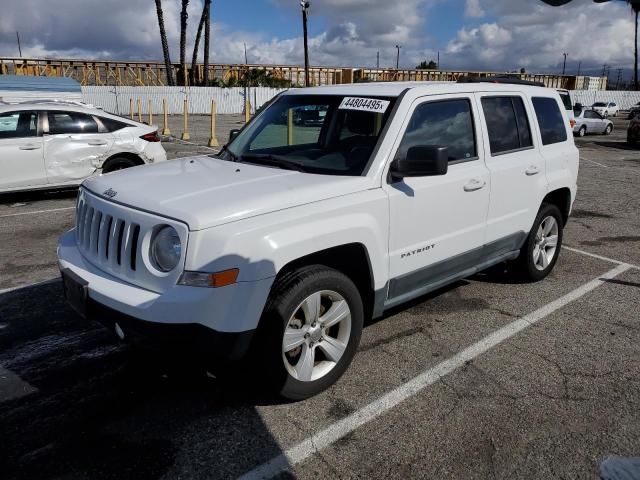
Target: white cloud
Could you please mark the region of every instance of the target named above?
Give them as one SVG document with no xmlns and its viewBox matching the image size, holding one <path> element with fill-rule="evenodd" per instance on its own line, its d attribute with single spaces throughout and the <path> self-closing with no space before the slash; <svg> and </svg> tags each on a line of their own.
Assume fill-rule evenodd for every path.
<svg viewBox="0 0 640 480">
<path fill-rule="evenodd" d="M 485 12 L 482 7 L 479 0 L 466 0 L 465 9 L 465 16 L 473 18 L 480 18 L 485 16 Z"/>
</svg>

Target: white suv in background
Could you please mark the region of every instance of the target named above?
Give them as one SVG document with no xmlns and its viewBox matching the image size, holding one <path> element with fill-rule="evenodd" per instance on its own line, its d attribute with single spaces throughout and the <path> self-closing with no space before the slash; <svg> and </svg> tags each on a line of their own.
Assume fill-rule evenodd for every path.
<svg viewBox="0 0 640 480">
<path fill-rule="evenodd" d="M 166 160 L 166 153 L 160 142 L 156 127 L 125 119 L 77 102 L 36 101 L 20 103 L 0 103 L 0 192 L 53 188 L 77 185 L 91 175 L 110 172 L 148 163 L 154 163 Z"/>
<path fill-rule="evenodd" d="M 616 103 L 612 102 L 597 102 L 592 105 L 592 110 L 595 111 L 605 118 L 610 116 L 617 117 L 618 111 L 619 111 L 619 107 Z"/>
<path fill-rule="evenodd" d="M 76 227 L 60 238 L 58 257 L 68 302 L 79 314 L 102 321 L 122 339 L 140 339 L 173 351 L 179 347 L 231 361 L 248 355 L 246 383 L 259 379 L 288 399 L 303 399 L 331 386 L 347 368 L 356 353 L 365 319 L 380 317 L 387 310 L 504 261 L 524 280 L 539 281 L 551 272 L 561 251 L 563 231 L 576 196 L 579 158 L 561 98 L 555 90 L 522 84 L 489 83 L 401 82 L 346 85 L 289 90 L 275 99 L 235 136 L 219 155 L 186 158 L 90 179 L 83 183 L 78 197 Z M 294 122 L 300 112 L 318 112 L 314 122 Z"/>
</svg>

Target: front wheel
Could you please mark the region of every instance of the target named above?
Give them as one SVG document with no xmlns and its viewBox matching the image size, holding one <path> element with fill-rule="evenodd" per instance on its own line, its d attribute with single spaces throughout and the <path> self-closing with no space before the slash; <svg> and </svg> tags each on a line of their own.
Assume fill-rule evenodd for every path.
<svg viewBox="0 0 640 480">
<path fill-rule="evenodd" d="M 558 258 L 562 244 L 563 234 L 563 217 L 557 206 L 550 204 L 543 204 L 539 211 L 531 230 L 517 260 L 517 272 L 523 280 L 535 282 L 543 279 L 552 271 Z"/>
<path fill-rule="evenodd" d="M 348 277 L 333 269 L 319 265 L 301 268 L 284 275 L 276 281 L 264 312 L 255 346 L 256 360 L 262 363 L 264 378 L 268 380 L 270 388 L 286 399 L 300 400 L 316 395 L 336 382 L 350 365 L 359 344 L 364 320 L 363 305 L 358 289 Z"/>
<path fill-rule="evenodd" d="M 586 128 L 587 127 L 583 126 L 579 129 L 578 134 L 579 137 L 584 137 L 586 134 Z"/>
</svg>

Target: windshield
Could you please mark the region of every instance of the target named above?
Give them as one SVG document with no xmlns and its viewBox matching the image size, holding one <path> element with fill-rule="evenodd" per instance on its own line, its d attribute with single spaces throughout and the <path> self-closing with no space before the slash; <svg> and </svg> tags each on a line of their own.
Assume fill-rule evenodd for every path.
<svg viewBox="0 0 640 480">
<path fill-rule="evenodd" d="M 593 104 L 593 107 L 603 107 L 607 105 L 605 103 L 597 102 Z"/>
<path fill-rule="evenodd" d="M 275 100 L 228 145 L 220 155 L 221 159 L 259 164 L 313 173 L 356 176 L 362 175 L 376 146 L 381 132 L 387 122 L 396 99 L 380 97 L 353 97 L 338 95 L 283 95 Z"/>
</svg>

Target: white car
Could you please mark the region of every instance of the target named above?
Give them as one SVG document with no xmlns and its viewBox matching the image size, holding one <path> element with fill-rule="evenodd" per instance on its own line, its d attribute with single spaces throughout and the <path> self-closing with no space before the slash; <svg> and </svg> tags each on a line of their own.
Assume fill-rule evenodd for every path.
<svg viewBox="0 0 640 480">
<path fill-rule="evenodd" d="M 616 103 L 612 102 L 597 102 L 593 104 L 592 109 L 604 117 L 612 116 L 617 117 L 618 111 L 619 111 L 619 107 Z"/>
<path fill-rule="evenodd" d="M 613 123 L 594 110 L 586 109 L 574 111 L 575 124 L 573 128 L 573 133 L 581 137 L 585 136 L 587 133 L 592 134 L 599 134 L 610 135 L 613 131 L 614 127 Z"/>
<path fill-rule="evenodd" d="M 154 163 L 166 160 L 166 153 L 160 142 L 156 127 L 125 119 L 77 102 L 39 101 L 19 103 L 0 103 L 0 192 L 54 188 L 78 185 L 87 177 L 148 163 Z"/>
<path fill-rule="evenodd" d="M 507 260 L 521 278 L 535 282 L 550 274 L 561 250 L 563 230 L 576 196 L 579 156 L 557 91 L 523 84 L 411 82 L 359 84 L 289 90 L 276 98 L 217 155 L 193 157 L 89 179 L 79 189 L 76 227 L 60 238 L 58 256 L 68 303 L 80 314 L 103 322 L 122 339 L 139 339 L 173 350 L 184 347 L 229 361 L 248 356 L 248 373 L 288 399 L 303 399 L 326 389 L 343 374 L 357 351 L 365 318 L 377 318 L 389 309 Z M 325 111 L 323 124 L 296 125 L 294 112 L 300 109 Z"/>
</svg>

